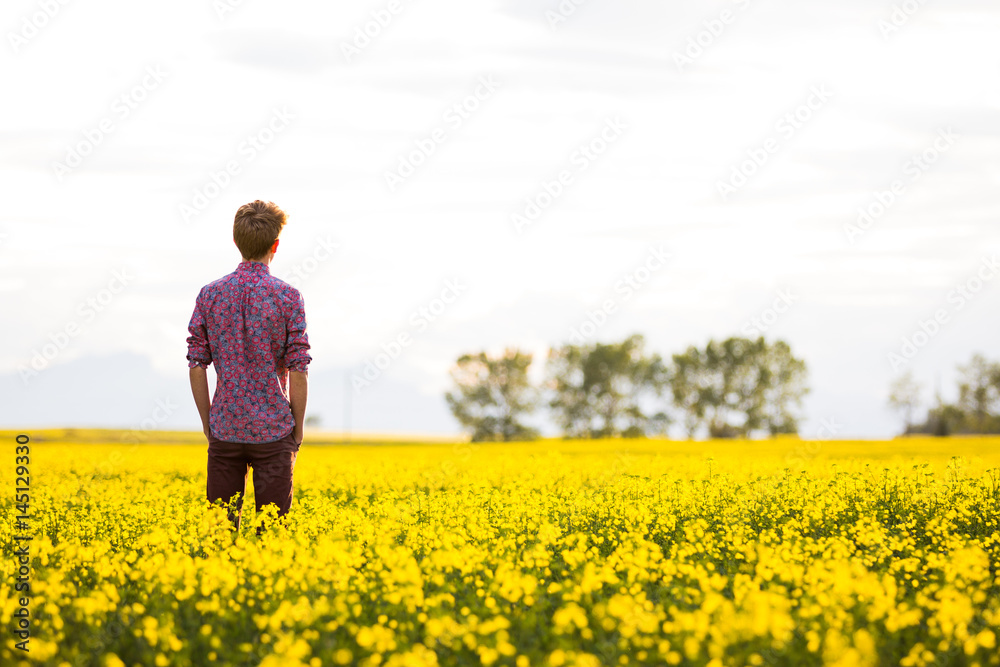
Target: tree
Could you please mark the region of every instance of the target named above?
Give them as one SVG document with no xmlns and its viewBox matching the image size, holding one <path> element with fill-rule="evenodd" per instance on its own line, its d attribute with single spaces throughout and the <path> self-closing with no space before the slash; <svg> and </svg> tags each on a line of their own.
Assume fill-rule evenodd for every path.
<svg viewBox="0 0 1000 667">
<path fill-rule="evenodd" d="M 596 343 L 584 346 L 567 344 L 549 351 L 547 385 L 554 395 L 549 403 L 566 437 L 586 438 L 635 437 L 664 432 L 670 418 L 663 411 L 651 415 L 643 406 L 660 394 L 665 384 L 666 368 L 659 354 L 645 355 L 644 338 L 636 334 L 619 343 Z"/>
<path fill-rule="evenodd" d="M 966 432 L 966 416 L 957 406 L 945 403 L 938 397 L 936 405 L 928 411 L 927 420 L 921 425 L 914 426 L 911 432 L 928 434 L 938 437 L 945 437 L 957 433 Z"/>
<path fill-rule="evenodd" d="M 892 409 L 902 413 L 904 421 L 903 434 L 909 434 L 914 428 L 915 424 L 912 416 L 921 404 L 921 387 L 914 379 L 911 371 L 907 371 L 892 382 L 888 402 Z"/>
<path fill-rule="evenodd" d="M 958 400 L 956 404 L 946 404 L 938 394 L 935 406 L 930 409 L 925 423 L 913 426 L 912 432 L 945 436 L 953 434 L 989 434 L 1000 433 L 1000 363 L 990 361 L 980 354 L 975 354 L 967 365 L 957 367 L 959 373 Z"/>
<path fill-rule="evenodd" d="M 538 437 L 538 431 L 521 423 L 520 419 L 537 408 L 537 393 L 530 383 L 527 373 L 532 361 L 532 355 L 513 348 L 507 348 L 501 357 L 491 357 L 486 352 L 462 355 L 450 373 L 456 386 L 454 391 L 446 393 L 445 398 L 453 414 L 464 428 L 471 430 L 472 441 L 513 440 L 528 440 Z"/>
<path fill-rule="evenodd" d="M 673 355 L 673 366 L 670 378 L 670 385 L 673 403 L 684 414 L 684 424 L 689 438 L 694 438 L 697 431 L 703 424 L 717 424 L 718 420 L 714 413 L 720 402 L 716 394 L 715 383 L 707 377 L 710 363 L 708 350 L 703 351 L 692 345 L 683 353 Z"/>
<path fill-rule="evenodd" d="M 754 389 L 749 422 L 750 430 L 761 429 L 772 435 L 797 433 L 799 419 L 796 412 L 801 406 L 802 399 L 809 391 L 806 385 L 807 371 L 805 362 L 794 357 L 788 344 L 780 340 L 768 345 L 762 337 L 758 341 L 759 348 L 757 358 L 757 383 Z"/>
<path fill-rule="evenodd" d="M 1000 364 L 988 361 L 982 354 L 975 354 L 969 364 L 959 367 L 960 374 L 958 407 L 965 416 L 966 427 L 969 432 L 982 434 L 1000 432 Z"/>
<path fill-rule="evenodd" d="M 699 430 L 707 431 L 709 437 L 747 437 L 756 433 L 776 434 L 797 432 L 799 418 L 793 413 L 807 391 L 805 363 L 793 356 L 787 343 L 780 341 L 770 344 L 761 337 L 755 340 L 744 338 L 732 338 L 719 342 L 712 340 L 702 349 L 692 345 L 683 353 L 673 355 L 670 383 L 673 404 L 683 412 L 688 436 L 693 438 Z"/>
</svg>

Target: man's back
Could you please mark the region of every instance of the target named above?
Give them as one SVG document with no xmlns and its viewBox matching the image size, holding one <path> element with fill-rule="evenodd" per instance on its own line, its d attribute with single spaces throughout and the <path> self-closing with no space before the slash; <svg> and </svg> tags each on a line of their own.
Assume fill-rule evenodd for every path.
<svg viewBox="0 0 1000 667">
<path fill-rule="evenodd" d="M 216 365 L 217 385 L 211 408 L 210 426 L 213 437 L 230 442 L 257 443 L 275 441 L 287 435 L 296 426 L 289 404 L 288 371 L 306 371 L 310 358 L 303 299 L 298 290 L 280 279 L 271 276 L 268 265 L 257 261 L 242 261 L 234 272 L 202 287 L 189 325 L 188 352 L 189 367 Z"/>
</svg>

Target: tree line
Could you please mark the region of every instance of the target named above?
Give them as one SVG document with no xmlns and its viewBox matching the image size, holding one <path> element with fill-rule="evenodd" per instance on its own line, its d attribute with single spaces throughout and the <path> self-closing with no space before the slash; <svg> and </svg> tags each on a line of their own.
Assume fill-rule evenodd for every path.
<svg viewBox="0 0 1000 667">
<path fill-rule="evenodd" d="M 953 403 L 946 403 L 938 392 L 923 421 L 916 421 L 915 416 L 923 406 L 922 397 L 923 389 L 913 378 L 912 372 L 908 372 L 894 380 L 890 389 L 889 406 L 901 413 L 904 424 L 903 434 L 927 434 L 941 436 L 957 434 L 1000 434 L 1000 363 L 989 360 L 981 354 L 975 354 L 968 364 L 958 366 L 958 400 Z"/>
<path fill-rule="evenodd" d="M 513 346 L 497 356 L 483 351 L 460 356 L 450 372 L 454 387 L 444 395 L 451 412 L 474 441 L 523 440 L 539 437 L 538 430 L 524 423 L 527 417 L 545 407 L 565 438 L 641 437 L 663 435 L 672 424 L 681 424 L 690 439 L 699 436 L 726 438 L 797 433 L 802 399 L 808 391 L 806 363 L 794 356 L 787 342 L 735 337 L 690 347 L 666 360 L 658 353 L 646 351 L 644 336 L 637 333 L 617 343 L 564 344 L 551 349 L 545 361 L 544 380 L 536 385 L 528 378 L 533 355 Z"/>
</svg>

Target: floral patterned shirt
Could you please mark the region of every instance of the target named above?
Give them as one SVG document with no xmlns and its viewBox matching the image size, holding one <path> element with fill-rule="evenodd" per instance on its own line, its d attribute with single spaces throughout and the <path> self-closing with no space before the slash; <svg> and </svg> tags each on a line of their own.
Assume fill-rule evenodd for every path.
<svg viewBox="0 0 1000 667">
<path fill-rule="evenodd" d="M 242 261 L 233 272 L 205 286 L 200 290 L 188 329 L 190 335 L 187 339 L 189 368 L 215 363 L 217 383 L 210 411 L 210 431 L 218 440 L 241 443 L 259 443 L 276 441 L 288 435 L 295 425 L 288 397 L 288 371 L 306 371 L 311 360 L 302 295 L 296 288 L 270 274 L 268 266 L 260 262 Z"/>
</svg>

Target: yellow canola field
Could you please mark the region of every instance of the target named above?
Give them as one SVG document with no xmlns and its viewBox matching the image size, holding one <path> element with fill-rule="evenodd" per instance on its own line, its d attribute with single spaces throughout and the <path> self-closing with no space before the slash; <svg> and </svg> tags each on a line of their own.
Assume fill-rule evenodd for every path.
<svg viewBox="0 0 1000 667">
<path fill-rule="evenodd" d="M 0 652 L 1 665 L 480 665 L 900 665 L 905 666 L 1000 665 L 1000 438 L 910 439 L 881 442 L 802 441 L 792 438 L 747 442 L 565 441 L 501 444 L 302 445 L 296 465 L 294 503 L 285 525 L 270 522 L 263 536 L 255 535 L 252 490 L 245 503 L 242 533 L 233 540 L 223 510 L 205 502 L 206 445 L 33 440 L 30 446 L 30 520 L 26 531 L 15 524 L 14 436 L 5 434 L 9 463 L 0 468 L 4 586 L 0 587 L 0 606 L 7 629 Z M 15 535 L 30 534 L 30 653 L 16 649 L 14 614 L 19 605 Z"/>
</svg>

